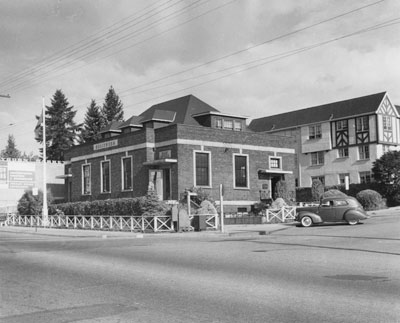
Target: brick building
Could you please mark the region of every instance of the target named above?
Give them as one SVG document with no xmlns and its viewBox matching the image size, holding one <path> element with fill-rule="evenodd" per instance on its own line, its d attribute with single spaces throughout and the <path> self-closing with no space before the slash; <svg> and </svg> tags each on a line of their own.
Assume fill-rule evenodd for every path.
<svg viewBox="0 0 400 323">
<path fill-rule="evenodd" d="M 227 114 L 221 112 L 193 96 L 190 95 L 152 106 L 138 116 L 134 116 L 122 123 L 112 123 L 102 131 L 102 139 L 93 143 L 87 143 L 71 148 L 66 154 L 66 200 L 73 201 L 142 196 L 146 194 L 150 182 L 154 187 L 161 200 L 179 200 L 186 189 L 193 187 L 202 188 L 217 200 L 219 196 L 219 183 L 224 185 L 224 201 L 233 211 L 239 208 L 249 209 L 253 204 L 271 197 L 277 180 L 284 179 L 294 193 L 295 181 L 293 173 L 295 169 L 295 139 L 285 136 L 267 135 L 250 131 L 246 126 L 246 117 Z"/>
</svg>

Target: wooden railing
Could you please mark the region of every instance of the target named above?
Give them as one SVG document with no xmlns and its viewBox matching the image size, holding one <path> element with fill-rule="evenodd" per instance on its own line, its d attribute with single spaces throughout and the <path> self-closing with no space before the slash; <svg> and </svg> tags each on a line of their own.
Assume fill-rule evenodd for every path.
<svg viewBox="0 0 400 323">
<path fill-rule="evenodd" d="M 61 216 L 57 215 L 48 215 L 49 222 L 48 227 L 53 228 L 82 229 L 99 230 L 120 231 L 143 232 L 169 232 L 174 231 L 172 220 L 170 215 L 149 217 L 143 216 L 95 216 L 73 215 L 65 215 Z M 11 214 L 7 216 L 7 225 L 20 226 L 29 226 L 33 227 L 38 226 L 43 226 L 43 221 L 41 216 L 29 215 L 19 215 Z"/>
<path fill-rule="evenodd" d="M 267 209 L 266 212 L 267 222 L 270 222 L 275 219 L 279 221 L 280 222 L 285 222 L 288 220 L 294 220 L 296 215 L 296 207 L 288 206 L 277 209 Z"/>
</svg>

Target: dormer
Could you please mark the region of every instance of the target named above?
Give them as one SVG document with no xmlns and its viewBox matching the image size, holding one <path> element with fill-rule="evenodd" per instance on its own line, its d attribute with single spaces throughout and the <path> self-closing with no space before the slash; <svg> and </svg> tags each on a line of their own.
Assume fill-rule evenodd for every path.
<svg viewBox="0 0 400 323">
<path fill-rule="evenodd" d="M 246 129 L 246 119 L 249 117 L 227 114 L 216 111 L 209 111 L 191 115 L 201 125 L 207 127 L 236 131 L 242 131 Z"/>
<path fill-rule="evenodd" d="M 143 126 L 145 127 L 152 128 L 156 129 L 167 125 L 173 122 L 174 122 L 176 115 L 176 111 L 162 110 L 155 109 L 150 116 L 146 119 L 140 121 Z"/>
<path fill-rule="evenodd" d="M 122 122 L 114 121 L 109 124 L 100 131 L 100 133 L 103 139 L 108 138 L 110 138 L 118 135 L 121 134 L 122 130 L 121 132 L 120 126 L 122 125 Z"/>
<path fill-rule="evenodd" d="M 120 129 L 122 133 L 128 133 L 136 131 L 142 128 L 143 128 L 143 124 L 141 122 L 141 118 L 138 116 L 133 116 L 127 120 L 120 125 L 119 128 Z"/>
</svg>

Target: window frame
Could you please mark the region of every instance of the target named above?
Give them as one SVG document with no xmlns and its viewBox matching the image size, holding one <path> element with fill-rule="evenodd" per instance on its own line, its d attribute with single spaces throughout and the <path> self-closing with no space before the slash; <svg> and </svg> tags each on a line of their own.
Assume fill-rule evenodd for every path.
<svg viewBox="0 0 400 323">
<path fill-rule="evenodd" d="M 373 181 L 372 174 L 370 171 L 363 171 L 358 173 L 359 175 L 359 179 L 361 184 L 367 184 L 372 182 Z M 366 179 L 369 178 L 369 181 Z M 366 180 L 363 180 L 364 179 Z"/>
<path fill-rule="evenodd" d="M 278 156 L 269 156 L 269 169 L 272 170 L 282 170 L 282 157 Z M 278 167 L 274 167 L 272 166 L 273 164 L 272 160 L 276 160 L 278 164 Z"/>
<path fill-rule="evenodd" d="M 107 194 L 111 193 L 111 162 L 108 158 L 107 160 L 102 160 L 100 164 L 100 177 L 101 181 L 100 184 L 101 194 Z M 107 191 L 104 190 L 104 171 L 103 166 L 104 164 L 108 164 L 108 180 L 109 190 Z"/>
<path fill-rule="evenodd" d="M 350 182 L 350 173 L 339 173 L 338 176 L 339 180 L 339 184 L 341 185 L 345 185 L 346 181 L 345 179 L 347 175 L 349 179 Z M 343 183 L 342 181 L 343 178 Z"/>
<path fill-rule="evenodd" d="M 322 129 L 321 124 L 316 124 L 318 125 L 313 125 L 309 126 L 309 140 L 319 139 L 322 138 Z"/>
<path fill-rule="evenodd" d="M 389 132 L 393 130 L 392 121 L 392 120 L 391 116 L 389 116 L 383 115 L 382 118 L 383 130 L 385 131 L 389 131 Z"/>
<path fill-rule="evenodd" d="M 370 158 L 370 150 L 369 145 L 362 145 L 358 146 L 358 154 L 359 160 L 369 160 Z"/>
<path fill-rule="evenodd" d="M 242 122 L 237 120 L 233 120 L 234 127 L 233 130 L 236 131 L 242 131 L 243 129 Z"/>
<path fill-rule="evenodd" d="M 132 191 L 133 189 L 133 160 L 132 156 L 125 156 L 121 158 L 121 185 L 122 191 Z M 126 188 L 126 184 L 125 181 L 127 178 L 125 175 L 125 166 L 124 161 L 126 160 L 129 159 L 130 161 L 129 166 L 130 164 L 130 188 Z"/>
<path fill-rule="evenodd" d="M 347 130 L 348 128 L 348 120 L 346 119 L 344 120 L 340 120 L 336 121 L 336 130 L 339 131 Z"/>
<path fill-rule="evenodd" d="M 91 169 L 91 164 L 89 163 L 84 163 L 86 164 L 82 164 L 81 168 L 82 180 L 82 187 L 81 191 L 82 195 L 91 195 L 92 193 L 91 186 L 91 176 L 92 172 Z M 89 192 L 86 192 L 85 189 L 85 173 L 84 171 L 85 167 L 89 167 L 89 182 L 88 180 L 89 188 Z"/>
<path fill-rule="evenodd" d="M 223 129 L 230 130 L 234 130 L 234 120 L 227 119 L 223 119 Z M 227 126 L 228 123 L 230 125 L 231 123 L 231 126 Z"/>
<path fill-rule="evenodd" d="M 211 151 L 195 150 L 193 152 L 193 179 L 194 187 L 212 188 L 212 171 L 211 155 Z M 196 155 L 198 154 L 207 154 L 208 156 L 208 185 L 199 185 L 197 182 L 197 170 Z"/>
<path fill-rule="evenodd" d="M 249 169 L 249 155 L 247 154 L 235 153 L 233 154 L 232 154 L 233 174 L 233 188 L 236 189 L 241 189 L 246 190 L 250 189 Z M 236 169 L 236 157 L 245 157 L 246 159 L 246 185 L 244 186 L 237 186 Z"/>
<path fill-rule="evenodd" d="M 223 129 L 223 119 L 221 118 L 216 118 L 215 121 L 215 127 L 218 129 Z"/>
<path fill-rule="evenodd" d="M 347 147 L 341 147 L 339 148 L 338 149 L 338 158 L 348 158 L 349 156 L 349 148 Z M 341 151 L 347 152 L 345 154 L 341 154 Z"/>
<path fill-rule="evenodd" d="M 356 118 L 356 132 L 362 132 L 369 131 L 369 116 L 361 116 Z"/>
<path fill-rule="evenodd" d="M 311 159 L 311 166 L 319 166 L 324 165 L 325 162 L 324 153 L 323 151 L 320 151 L 316 152 L 312 152 L 310 153 Z M 316 153 L 316 163 L 313 163 L 313 155 L 314 157 Z M 322 155 L 322 158 L 321 157 Z M 322 163 L 321 161 L 322 160 Z"/>
</svg>

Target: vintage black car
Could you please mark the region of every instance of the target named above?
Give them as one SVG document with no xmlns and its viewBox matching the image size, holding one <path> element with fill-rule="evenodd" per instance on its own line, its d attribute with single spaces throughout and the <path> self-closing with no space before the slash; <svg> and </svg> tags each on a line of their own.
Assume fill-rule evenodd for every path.
<svg viewBox="0 0 400 323">
<path fill-rule="evenodd" d="M 355 198 L 349 197 L 333 197 L 322 199 L 319 206 L 303 207 L 298 207 L 295 220 L 301 223 L 302 227 L 308 227 L 312 225 L 327 222 L 346 222 L 351 225 L 354 225 L 360 222 L 360 220 L 364 220 L 369 217 L 359 202 Z"/>
</svg>

